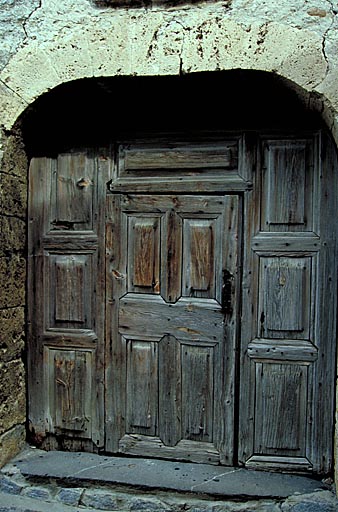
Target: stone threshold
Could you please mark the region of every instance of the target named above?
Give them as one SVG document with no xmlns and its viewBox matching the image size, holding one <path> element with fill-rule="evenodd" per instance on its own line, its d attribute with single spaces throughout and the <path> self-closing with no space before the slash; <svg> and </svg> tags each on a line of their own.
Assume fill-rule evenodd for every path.
<svg viewBox="0 0 338 512">
<path fill-rule="evenodd" d="M 54 480 L 61 484 L 76 486 L 93 485 L 115 486 L 154 491 L 159 490 L 202 495 L 219 499 L 245 500 L 266 498 L 281 499 L 294 494 L 305 494 L 328 489 L 322 482 L 308 476 L 293 475 L 220 466 L 169 461 L 165 460 L 126 457 L 108 456 L 79 452 L 44 452 L 40 450 L 30 450 L 25 456 L 17 458 L 16 464 L 23 476 L 28 479 L 37 479 Z"/>
<path fill-rule="evenodd" d="M 223 467 L 149 459 L 101 456 L 85 453 L 55 452 L 46 452 L 28 447 L 0 470 L 0 512 L 99 512 L 103 510 L 126 512 L 316 512 L 338 512 L 338 500 L 332 491 L 322 482 L 306 476 L 291 475 Z"/>
</svg>

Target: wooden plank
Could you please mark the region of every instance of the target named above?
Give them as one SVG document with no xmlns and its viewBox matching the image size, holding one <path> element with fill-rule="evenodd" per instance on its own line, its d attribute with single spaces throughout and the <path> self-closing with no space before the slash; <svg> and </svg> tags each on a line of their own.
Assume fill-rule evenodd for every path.
<svg viewBox="0 0 338 512">
<path fill-rule="evenodd" d="M 221 141 L 223 142 L 197 143 L 187 143 L 181 142 L 171 143 L 170 145 L 153 142 L 146 144 L 141 144 L 133 143 L 126 145 L 120 145 L 118 151 L 121 164 L 120 172 L 121 176 L 130 175 L 130 171 L 135 171 L 134 175 L 142 172 L 140 171 L 155 171 L 158 176 L 158 171 L 163 169 L 169 171 L 177 169 L 181 171 L 185 169 L 203 169 L 203 172 L 209 168 L 231 169 L 237 167 L 238 161 L 238 141 Z"/>
<path fill-rule="evenodd" d="M 148 457 L 160 457 L 164 459 L 173 459 L 184 460 L 192 462 L 214 464 L 218 465 L 220 461 L 220 457 L 218 451 L 213 444 L 199 441 L 183 440 L 173 447 L 169 446 L 165 446 L 159 438 L 134 434 L 123 436 L 119 444 L 119 452 L 125 454 L 142 456 L 146 453 Z"/>
<path fill-rule="evenodd" d="M 305 189 L 306 143 L 302 143 L 290 141 L 271 141 L 267 144 L 268 154 L 266 160 L 268 176 L 267 222 L 270 224 L 304 224 L 305 218 Z"/>
<path fill-rule="evenodd" d="M 68 435 L 76 431 L 77 436 L 91 437 L 92 406 L 91 402 L 92 398 L 92 353 L 87 351 L 50 349 L 46 347 L 49 361 L 49 372 L 48 381 L 50 400 L 49 416 L 51 420 L 51 428 L 53 432 L 64 431 L 70 431 Z"/>
<path fill-rule="evenodd" d="M 160 267 L 160 237 L 161 219 L 158 217 L 128 216 L 128 265 L 127 269 L 128 283 L 128 291 L 133 291 L 159 293 L 160 275 L 159 277 Z"/>
<path fill-rule="evenodd" d="M 221 308 L 216 301 L 210 300 L 206 304 L 206 300 L 200 299 L 201 302 L 190 303 L 181 299 L 175 304 L 167 305 L 160 296 L 149 296 L 138 294 L 129 294 L 120 299 L 119 324 L 119 332 L 124 335 L 142 333 L 146 336 L 155 336 L 160 338 L 167 333 L 172 335 L 179 339 L 185 339 L 200 340 L 214 342 L 223 340 L 223 316 Z"/>
<path fill-rule="evenodd" d="M 308 366 L 298 364 L 280 363 L 275 363 L 256 363 L 256 389 L 255 434 L 254 447 L 255 453 L 267 455 L 271 454 L 304 457 L 306 453 L 307 398 Z"/>
<path fill-rule="evenodd" d="M 187 177 L 183 180 L 181 177 L 175 178 L 166 177 L 164 180 L 162 177 L 148 181 L 141 178 L 131 180 L 127 179 L 110 182 L 109 189 L 111 192 L 129 194 L 132 187 L 133 194 L 140 193 L 144 194 L 151 193 L 156 194 L 160 193 L 173 194 L 171 193 L 180 194 L 189 193 L 192 189 L 196 194 L 211 193 L 215 193 L 222 194 L 232 192 L 242 192 L 252 189 L 252 182 L 244 180 L 237 172 L 231 171 L 227 171 L 221 178 L 212 176 L 199 176 L 197 179 L 196 176 Z"/>
<path fill-rule="evenodd" d="M 183 249 L 184 266 L 183 271 L 184 295 L 189 297 L 206 297 L 215 298 L 215 262 L 214 258 L 215 246 L 215 220 L 188 218 L 183 221 L 183 238 L 184 242 Z"/>
<path fill-rule="evenodd" d="M 161 294 L 164 300 L 169 303 L 174 303 L 181 297 L 182 293 L 181 287 L 182 279 L 182 218 L 176 213 L 174 209 L 170 209 L 166 212 L 163 224 L 162 235 L 161 268 Z"/>
<path fill-rule="evenodd" d="M 182 439 L 181 426 L 182 403 L 181 384 L 181 351 L 179 342 L 174 336 L 166 335 L 159 341 L 159 436 L 164 446 L 174 446 Z"/>
<path fill-rule="evenodd" d="M 84 294 L 85 290 L 84 283 L 84 267 L 85 263 L 83 255 L 61 255 L 56 257 L 55 266 L 55 321 L 68 322 L 72 323 L 75 322 L 84 323 L 85 318 L 84 307 Z"/>
<path fill-rule="evenodd" d="M 285 233 L 281 232 L 271 232 L 268 234 L 264 233 L 260 233 L 252 238 L 252 249 L 262 255 L 271 251 L 287 254 L 288 252 L 297 254 L 297 252 L 308 253 L 318 252 L 320 249 L 320 238 L 314 233 L 303 233 L 301 234 L 289 232 Z"/>
<path fill-rule="evenodd" d="M 219 399 L 215 400 L 215 417 L 224 417 L 224 422 L 215 421 L 214 428 L 215 445 L 219 447 L 221 464 L 233 465 L 235 461 L 237 448 L 236 444 L 237 436 L 236 414 L 235 407 L 237 406 L 236 371 L 239 329 L 240 323 L 239 313 L 240 304 L 239 300 L 240 296 L 241 265 L 242 259 L 241 249 L 242 204 L 238 196 L 226 195 L 224 199 L 224 218 L 217 235 L 215 262 L 216 267 L 220 267 L 222 275 L 217 276 L 217 280 L 224 286 L 224 278 L 226 273 L 228 281 L 229 306 L 226 311 L 222 302 L 224 290 L 221 289 L 221 296 L 217 296 L 217 300 L 222 304 L 224 319 L 224 342 L 215 348 L 215 391 Z M 218 361 L 224 361 L 220 365 Z"/>
<path fill-rule="evenodd" d="M 153 436 L 157 434 L 158 416 L 158 351 L 156 342 L 143 341 L 142 340 L 127 340 L 127 380 L 126 384 L 127 388 L 126 427 L 126 432 L 145 434 Z"/>
<path fill-rule="evenodd" d="M 264 289 L 265 301 L 265 324 L 267 331 L 304 331 L 306 318 L 303 317 L 307 307 L 309 307 L 311 298 L 306 292 L 305 285 L 306 285 L 305 278 L 309 278 L 309 269 L 305 275 L 305 272 L 310 263 L 310 273 L 311 271 L 311 261 L 301 258 L 266 258 L 264 266 L 264 277 L 261 285 Z"/>
<path fill-rule="evenodd" d="M 56 196 L 56 216 L 51 222 L 55 229 L 75 230 L 82 229 L 92 229 L 93 225 L 93 194 L 95 190 L 93 186 L 94 182 L 94 164 L 93 160 L 87 158 L 85 153 L 70 153 L 59 155 L 57 161 L 57 175 L 55 176 Z"/>
<path fill-rule="evenodd" d="M 317 213 L 320 221 L 321 249 L 318 260 L 317 286 L 315 292 L 315 299 L 316 305 L 313 335 L 319 350 L 318 362 L 313 368 L 313 399 L 311 400 L 309 413 L 314 420 L 309 426 L 311 436 L 309 440 L 309 457 L 313 465 L 314 471 L 325 474 L 331 470 L 333 463 L 333 448 L 332 427 L 334 423 L 336 368 L 337 310 L 337 283 L 338 279 L 337 270 L 337 226 L 335 220 L 338 209 L 338 162 L 336 146 L 329 135 L 323 131 L 320 136 L 317 149 L 318 163 L 317 178 L 321 185 L 320 195 L 318 203 Z"/>
<path fill-rule="evenodd" d="M 212 212 L 214 214 L 223 213 L 224 204 L 223 197 L 217 196 L 180 195 L 171 194 L 162 196 L 156 195 L 139 195 L 130 194 L 121 196 L 121 207 L 124 213 L 130 213 L 140 212 L 145 213 L 165 213 L 173 209 L 178 214 L 183 214 L 190 213 L 195 214 L 199 212 L 202 214 L 204 211 L 208 217 L 208 212 Z"/>
<path fill-rule="evenodd" d="M 181 349 L 182 369 L 182 434 L 183 438 L 197 441 L 209 442 L 213 442 L 214 393 L 214 360 L 213 347 L 182 345 Z"/>
<path fill-rule="evenodd" d="M 278 137 L 268 137 L 262 142 L 263 148 L 262 173 L 262 192 L 261 196 L 262 204 L 262 214 L 260 227 L 261 231 L 275 231 L 294 232 L 311 231 L 315 228 L 313 203 L 314 199 L 313 176 L 314 163 L 313 144 L 313 138 L 309 137 L 282 138 Z"/>
<path fill-rule="evenodd" d="M 57 252 L 62 252 L 66 250 L 70 252 L 75 251 L 86 251 L 91 250 L 93 251 L 101 247 L 102 240 L 98 238 L 97 234 L 84 232 L 81 232 L 71 236 L 69 235 L 71 234 L 63 235 L 52 233 L 41 237 L 41 242 L 46 250 Z"/>
<path fill-rule="evenodd" d="M 27 305 L 28 344 L 27 359 L 28 367 L 27 371 L 28 381 L 28 416 L 32 435 L 42 440 L 46 434 L 46 404 L 46 395 L 44 385 L 44 367 L 41 355 L 43 351 L 42 332 L 44 331 L 45 317 L 44 303 L 42 291 L 43 287 L 43 247 L 41 243 L 41 238 L 47 229 L 49 213 L 50 184 L 54 163 L 51 159 L 43 158 L 33 158 L 30 163 L 29 174 L 28 209 L 28 261 L 27 284 Z"/>
<path fill-rule="evenodd" d="M 306 471 L 309 472 L 313 470 L 313 466 L 309 460 L 305 457 L 281 457 L 270 455 L 271 456 L 263 455 L 254 455 L 247 461 L 246 466 L 249 468 L 255 468 L 259 469 L 276 471 L 297 472 L 302 472 Z"/>
<path fill-rule="evenodd" d="M 127 237 L 122 235 L 127 232 L 127 217 L 121 213 L 121 195 L 112 195 L 106 197 L 106 213 L 107 217 L 106 228 L 106 337 L 105 364 L 105 426 L 106 430 L 105 449 L 109 452 L 117 452 L 119 439 L 125 434 L 125 428 L 126 380 L 126 346 L 125 339 L 119 334 L 118 329 L 119 298 L 125 294 L 127 289 L 126 273 L 127 269 Z"/>
<path fill-rule="evenodd" d="M 255 389 L 252 384 L 255 380 L 255 368 L 247 355 L 247 346 L 257 334 L 258 305 L 259 260 L 257 254 L 251 250 L 252 237 L 260 231 L 260 198 L 261 168 L 262 164 L 256 143 L 247 157 L 253 177 L 253 190 L 246 194 L 243 211 L 244 226 L 243 233 L 243 269 L 241 279 L 242 301 L 242 308 L 240 317 L 241 327 L 240 357 L 238 367 L 240 374 L 240 380 L 238 392 L 239 402 L 238 429 L 237 437 L 238 443 L 238 465 L 245 465 L 246 461 L 253 455 L 253 448 L 255 413 Z"/>
<path fill-rule="evenodd" d="M 248 346 L 248 357 L 258 360 L 276 360 L 280 361 L 282 360 L 289 361 L 314 362 L 318 357 L 318 348 L 315 346 L 308 340 L 265 339 L 259 338 L 261 339 L 255 339 L 250 342 Z"/>
</svg>

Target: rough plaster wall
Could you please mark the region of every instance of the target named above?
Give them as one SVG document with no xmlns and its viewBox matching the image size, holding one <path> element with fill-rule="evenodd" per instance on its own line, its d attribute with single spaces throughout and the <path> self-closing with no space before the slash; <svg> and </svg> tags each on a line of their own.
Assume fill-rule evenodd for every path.
<svg viewBox="0 0 338 512">
<path fill-rule="evenodd" d="M 0 36 L 1 40 L 0 53 L 0 69 L 4 68 L 10 59 L 16 52 L 24 40 L 26 35 L 25 30 L 25 26 L 31 15 L 40 5 L 40 0 L 0 0 Z"/>
<path fill-rule="evenodd" d="M 117 8 L 97 5 L 94 0 L 0 0 L 0 125 L 6 130 L 11 129 L 17 118 L 38 96 L 61 83 L 85 77 L 123 75 L 160 75 L 239 68 L 272 71 L 288 79 L 303 88 L 305 100 L 322 111 L 338 142 L 338 6 L 331 0 L 238 0 L 194 2 L 192 6 L 182 0 L 177 7 L 169 7 L 166 1 L 162 3 L 158 0 L 146 8 Z M 23 435 L 22 424 L 25 416 L 23 367 L 21 353 L 23 347 L 25 270 L 25 247 L 26 163 L 23 150 L 16 136 L 2 136 L 3 161 L 0 165 L 0 225 L 2 237 L 0 251 L 0 279 L 3 284 L 0 294 L 0 397 L 0 450 L 6 457 L 14 451 Z M 11 394 L 12 386 L 18 391 Z"/>
</svg>

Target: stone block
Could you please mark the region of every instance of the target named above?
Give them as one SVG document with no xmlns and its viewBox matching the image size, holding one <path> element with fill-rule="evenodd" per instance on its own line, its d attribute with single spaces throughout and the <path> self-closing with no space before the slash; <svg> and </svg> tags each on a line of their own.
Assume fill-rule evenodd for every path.
<svg viewBox="0 0 338 512">
<path fill-rule="evenodd" d="M 39 500 L 44 501 L 52 501 L 53 497 L 49 489 L 48 489 L 44 487 L 32 486 L 33 487 L 28 487 L 24 489 L 22 494 L 28 497 Z"/>
<path fill-rule="evenodd" d="M 6 256 L 12 252 L 16 253 L 19 252 L 23 253 L 25 251 L 26 239 L 26 228 L 24 220 L 14 217 L 0 216 L 0 256 Z"/>
<path fill-rule="evenodd" d="M 83 488 L 63 488 L 57 493 L 56 498 L 57 500 L 66 505 L 70 505 L 75 506 L 79 505 L 80 499 L 82 494 L 84 490 Z"/>
<path fill-rule="evenodd" d="M 18 454 L 23 447 L 25 443 L 25 439 L 26 435 L 24 425 L 17 425 L 11 429 L 0 436 L 0 467 L 4 466 L 11 459 Z"/>
<path fill-rule="evenodd" d="M 171 507 L 162 502 L 163 501 L 152 499 L 140 499 L 136 498 L 138 499 L 134 499 L 130 507 L 131 512 L 132 511 L 139 511 L 160 512 L 167 511 L 171 510 Z"/>
<path fill-rule="evenodd" d="M 20 358 L 24 347 L 24 327 L 25 316 L 23 307 L 22 307 L 0 310 L 0 358 L 3 363 Z"/>
<path fill-rule="evenodd" d="M 290 496 L 283 504 L 281 508 L 283 512 L 336 512 L 338 509 L 338 501 L 336 497 L 329 491 L 320 491 L 304 495 L 298 495 Z"/>
<path fill-rule="evenodd" d="M 26 414 L 26 403 L 25 380 L 25 372 L 23 364 L 21 360 L 17 360 L 6 363 L 0 363 L 0 394 L 1 398 L 0 409 L 0 435 L 18 424 L 22 424 L 25 422 Z"/>
<path fill-rule="evenodd" d="M 25 302 L 26 266 L 26 262 L 24 258 L 19 255 L 11 255 L 13 256 L 0 258 L 0 278 L 1 282 L 0 295 L 0 307 L 1 309 L 19 306 L 23 306 Z"/>
<path fill-rule="evenodd" d="M 5 492 L 9 494 L 13 494 L 18 495 L 21 493 L 24 488 L 24 487 L 16 482 L 5 476 L 1 474 L 0 475 L 0 491 Z"/>
<path fill-rule="evenodd" d="M 90 490 L 85 490 L 81 500 L 80 504 L 89 507 L 95 508 L 101 510 L 107 510 L 111 511 L 114 510 L 118 510 L 119 506 L 115 494 L 102 490 L 98 489 Z"/>
<path fill-rule="evenodd" d="M 323 502 L 313 503 L 306 502 L 302 502 L 293 506 L 290 510 L 292 512 L 337 512 L 337 508 L 332 505 Z"/>
</svg>

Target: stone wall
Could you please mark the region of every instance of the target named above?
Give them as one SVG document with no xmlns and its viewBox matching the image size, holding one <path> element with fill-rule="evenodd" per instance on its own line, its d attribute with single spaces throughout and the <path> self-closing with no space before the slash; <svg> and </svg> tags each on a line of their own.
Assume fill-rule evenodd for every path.
<svg viewBox="0 0 338 512">
<path fill-rule="evenodd" d="M 338 142 L 338 15 L 333 0 L 263 0 L 186 1 L 172 2 L 156 0 L 144 2 L 120 1 L 118 8 L 113 0 L 0 0 L 0 125 L 1 129 L 0 200 L 1 245 L 0 250 L 0 276 L 2 285 L 0 293 L 0 368 L 0 440 L 2 444 L 0 464 L 19 447 L 24 435 L 25 408 L 24 347 L 26 182 L 27 162 L 19 134 L 13 128 L 21 114 L 38 98 L 60 84 L 82 78 L 133 75 L 151 76 L 237 69 L 249 69 L 267 71 L 283 77 L 289 85 L 297 90 L 303 101 L 320 112 Z"/>
<path fill-rule="evenodd" d="M 25 379 L 24 360 L 25 315 L 26 243 L 26 229 L 27 161 L 24 149 L 19 136 L 15 133 L 2 137 L 2 157 L 0 169 L 0 231 L 1 235 L 0 252 L 0 271 L 1 277 L 0 300 L 0 394 L 1 398 L 0 409 L 0 465 L 6 462 L 22 445 L 25 438 Z"/>
</svg>

